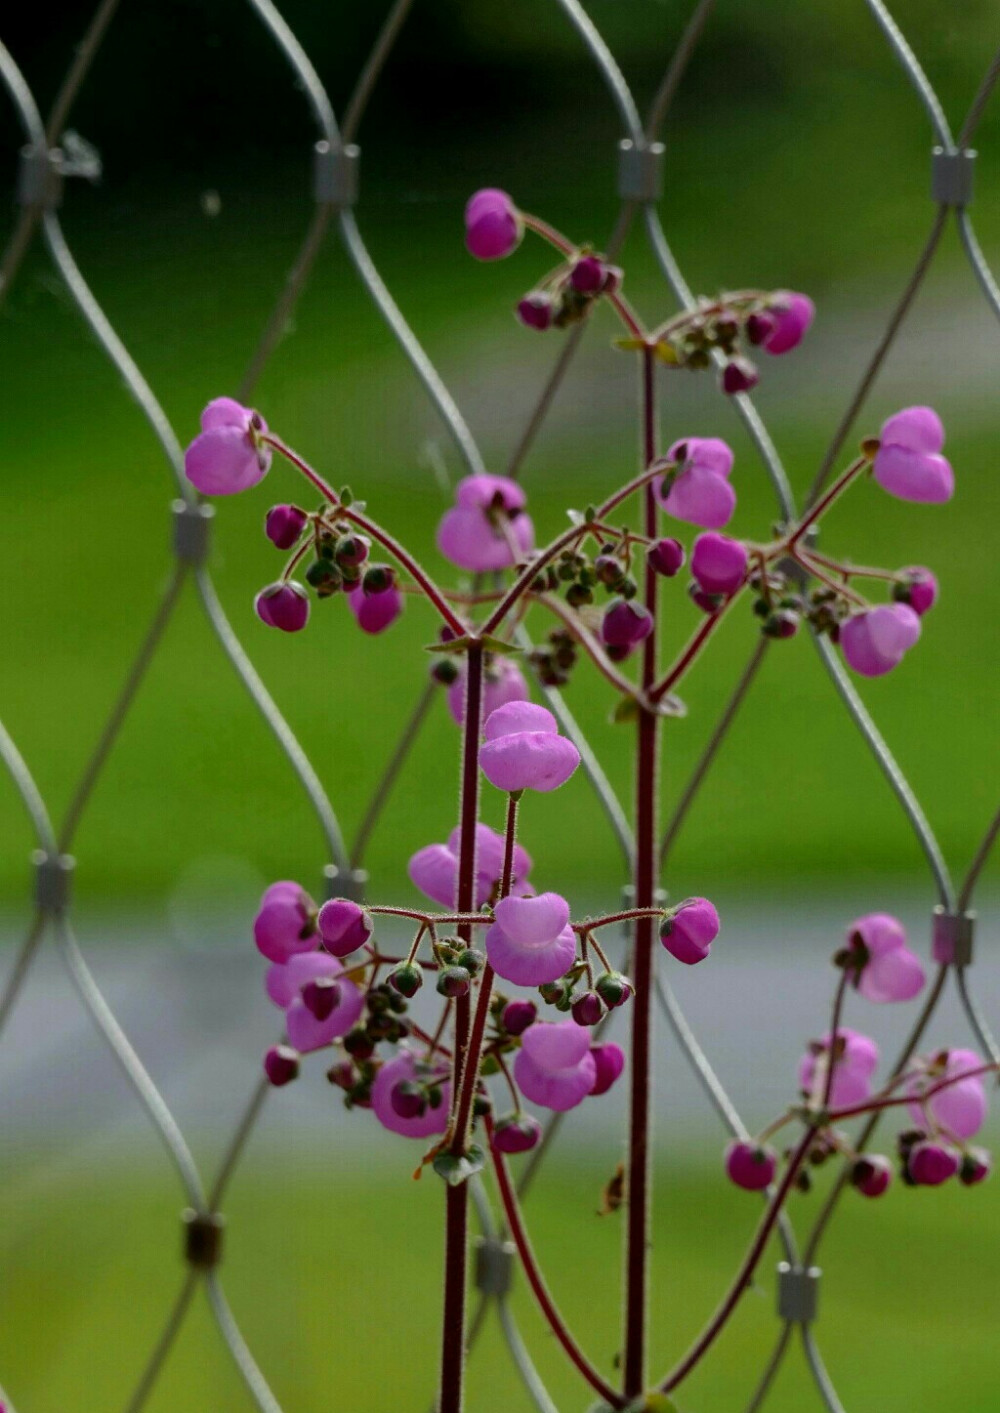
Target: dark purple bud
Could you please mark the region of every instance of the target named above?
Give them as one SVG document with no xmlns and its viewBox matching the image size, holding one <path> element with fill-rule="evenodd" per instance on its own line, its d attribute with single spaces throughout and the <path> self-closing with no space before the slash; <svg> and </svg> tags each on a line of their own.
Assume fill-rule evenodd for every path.
<svg viewBox="0 0 1000 1413">
<path fill-rule="evenodd" d="M 362 580 L 362 590 L 366 596 L 374 596 L 386 592 L 396 585 L 396 572 L 391 566 L 380 564 L 371 566 L 365 573 Z"/>
<path fill-rule="evenodd" d="M 347 1053 L 357 1060 L 366 1060 L 371 1058 L 374 1053 L 375 1045 L 365 1030 L 360 1027 L 356 1027 L 347 1033 L 342 1043 Z"/>
<path fill-rule="evenodd" d="M 959 1179 L 962 1184 L 968 1186 L 976 1185 L 990 1176 L 992 1165 L 991 1156 L 987 1150 L 976 1147 L 970 1149 L 964 1154 L 959 1175 Z"/>
<path fill-rule="evenodd" d="M 279 1045 L 269 1048 L 264 1057 L 263 1066 L 266 1077 L 272 1086 L 280 1087 L 292 1081 L 298 1076 L 300 1067 L 300 1057 L 296 1050 L 286 1045 Z"/>
<path fill-rule="evenodd" d="M 729 396 L 748 391 L 754 387 L 759 380 L 759 374 L 753 363 L 742 357 L 736 357 L 729 360 L 722 369 L 720 384 L 723 391 Z"/>
<path fill-rule="evenodd" d="M 590 1091 L 591 1096 L 597 1097 L 607 1092 L 622 1074 L 625 1064 L 625 1055 L 621 1047 L 612 1043 L 590 1047 L 595 1064 L 596 1075 L 594 1084 Z"/>
<path fill-rule="evenodd" d="M 427 1098 L 422 1088 L 412 1081 L 402 1080 L 394 1086 L 390 1094 L 390 1103 L 395 1114 L 401 1118 L 408 1119 L 418 1118 L 427 1111 Z"/>
<path fill-rule="evenodd" d="M 310 609 L 309 600 L 305 589 L 294 581 L 275 583 L 262 590 L 256 597 L 254 606 L 258 617 L 267 625 L 289 633 L 299 631 L 306 625 Z"/>
<path fill-rule="evenodd" d="M 652 614 L 641 604 L 631 599 L 615 598 L 609 605 L 604 614 L 601 625 L 601 636 L 604 643 L 610 647 L 630 649 L 649 635 L 653 628 Z"/>
<path fill-rule="evenodd" d="M 468 971 L 458 965 L 444 968 L 439 974 L 437 981 L 437 990 L 439 994 L 449 998 L 459 998 L 468 994 L 470 987 L 470 977 Z"/>
<path fill-rule="evenodd" d="M 938 584 L 935 576 L 928 568 L 913 566 L 902 571 L 907 577 L 905 582 L 894 584 L 892 594 L 895 601 L 907 604 L 921 617 L 934 606 L 938 593 Z"/>
<path fill-rule="evenodd" d="M 674 577 L 686 562 L 686 552 L 681 542 L 673 538 L 662 538 L 653 543 L 647 551 L 647 562 L 655 572 L 665 577 Z"/>
<path fill-rule="evenodd" d="M 749 1141 L 733 1141 L 726 1150 L 726 1171 L 731 1181 L 745 1190 L 758 1191 L 770 1185 L 777 1169 L 777 1156 L 772 1148 Z"/>
<path fill-rule="evenodd" d="M 777 639 L 789 639 L 797 634 L 800 624 L 800 615 L 793 610 L 787 609 L 782 609 L 768 615 L 762 626 L 762 632 L 767 636 Z"/>
<path fill-rule="evenodd" d="M 750 314 L 746 321 L 745 328 L 747 340 L 751 345 L 756 346 L 763 345 L 774 331 L 776 321 L 770 313 L 763 311 Z"/>
<path fill-rule="evenodd" d="M 499 1152 L 507 1154 L 521 1153 L 533 1149 L 537 1144 L 541 1136 L 541 1126 L 535 1118 L 526 1114 L 506 1116 L 497 1121 L 493 1137 L 493 1147 Z"/>
<path fill-rule="evenodd" d="M 423 984 L 422 970 L 419 965 L 412 963 L 402 963 L 394 968 L 388 975 L 387 981 L 401 996 L 408 998 L 413 997 Z"/>
<path fill-rule="evenodd" d="M 570 283 L 573 289 L 580 293 L 589 294 L 595 294 L 601 291 L 604 286 L 606 275 L 606 269 L 602 261 L 597 256 L 589 255 L 578 259 L 573 266 L 570 275 Z"/>
<path fill-rule="evenodd" d="M 600 998 L 610 1010 L 626 1003 L 634 993 L 634 988 L 628 978 L 619 973 L 606 972 L 597 978 L 594 988 Z"/>
<path fill-rule="evenodd" d="M 716 613 L 726 601 L 726 595 L 709 593 L 701 588 L 696 582 L 692 582 L 688 589 L 689 596 L 694 604 L 705 613 L 711 615 Z"/>
<path fill-rule="evenodd" d="M 870 1198 L 879 1197 L 887 1190 L 892 1178 L 892 1167 L 888 1159 L 880 1155 L 863 1155 L 853 1164 L 850 1174 L 850 1181 L 862 1195 Z"/>
<path fill-rule="evenodd" d="M 528 1000 L 515 1000 L 508 1003 L 502 1013 L 501 1021 L 504 1030 L 511 1036 L 519 1036 L 533 1024 L 537 1018 L 538 1011 L 534 1003 Z"/>
<path fill-rule="evenodd" d="M 545 332 L 551 327 L 553 319 L 553 302 L 549 295 L 542 292 L 533 292 L 522 299 L 518 304 L 516 310 L 517 317 L 526 327 Z"/>
<path fill-rule="evenodd" d="M 341 536 L 337 541 L 333 553 L 333 557 L 341 568 L 354 568 L 358 567 L 367 560 L 370 550 L 370 541 L 366 536 L 353 534 Z"/>
<path fill-rule="evenodd" d="M 291 548 L 298 540 L 307 522 L 307 515 L 302 509 L 290 504 L 279 504 L 268 511 L 265 521 L 265 532 L 269 540 L 278 548 L 284 550 Z"/>
<path fill-rule="evenodd" d="M 604 1005 L 597 993 L 593 991 L 587 991 L 577 997 L 571 1008 L 572 1017 L 578 1025 L 588 1027 L 596 1025 L 604 1015 L 605 1009 Z"/>
<path fill-rule="evenodd" d="M 301 994 L 304 1005 L 318 1021 L 327 1020 L 339 1003 L 341 994 L 339 985 L 335 978 L 328 976 L 312 979 L 302 987 Z"/>
<path fill-rule="evenodd" d="M 938 1186 L 957 1174 L 960 1167 L 960 1157 L 955 1150 L 930 1140 L 917 1142 L 910 1150 L 907 1160 L 907 1172 L 914 1185 Z"/>
<path fill-rule="evenodd" d="M 351 1089 L 357 1084 L 358 1075 L 351 1061 L 340 1061 L 329 1069 L 327 1073 L 327 1078 L 330 1083 L 346 1091 Z"/>
</svg>

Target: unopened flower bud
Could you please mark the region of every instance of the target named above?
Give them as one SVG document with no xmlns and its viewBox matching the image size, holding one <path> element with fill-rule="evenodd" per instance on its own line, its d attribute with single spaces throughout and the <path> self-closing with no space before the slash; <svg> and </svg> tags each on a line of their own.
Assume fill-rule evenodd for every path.
<svg viewBox="0 0 1000 1413">
<path fill-rule="evenodd" d="M 498 1152 L 509 1154 L 519 1153 L 531 1150 L 537 1145 L 542 1133 L 541 1126 L 533 1116 L 526 1114 L 515 1114 L 499 1119 L 494 1127 L 493 1146 Z"/>
<path fill-rule="evenodd" d="M 575 262 L 570 273 L 570 282 L 573 289 L 580 293 L 595 294 L 601 291 L 605 283 L 606 271 L 603 262 L 593 254 L 582 257 Z"/>
<path fill-rule="evenodd" d="M 320 976 L 309 981 L 301 988 L 301 995 L 304 1005 L 317 1020 L 322 1021 L 328 1019 L 340 1002 L 341 989 L 336 979 L 331 976 Z"/>
<path fill-rule="evenodd" d="M 619 973 L 606 972 L 597 978 L 594 989 L 599 997 L 609 1009 L 616 1008 L 626 1003 L 634 993 L 634 988 L 628 978 Z"/>
<path fill-rule="evenodd" d="M 270 508 L 265 520 L 265 532 L 268 539 L 278 548 L 284 550 L 291 548 L 298 540 L 307 522 L 307 514 L 298 507 L 290 504 L 281 504 Z"/>
<path fill-rule="evenodd" d="M 863 1155 L 856 1160 L 850 1171 L 850 1181 L 862 1195 L 871 1198 L 881 1196 L 890 1184 L 892 1176 L 892 1167 L 888 1159 L 880 1155 Z"/>
<path fill-rule="evenodd" d="M 773 1180 L 777 1167 L 777 1155 L 770 1146 L 759 1145 L 751 1141 L 733 1141 L 726 1150 L 726 1171 L 731 1181 L 745 1190 L 758 1191 L 768 1187 Z"/>
<path fill-rule="evenodd" d="M 674 577 L 684 565 L 686 557 L 684 546 L 675 538 L 663 538 L 654 542 L 647 551 L 647 562 L 655 572 L 665 577 Z"/>
<path fill-rule="evenodd" d="M 342 1042 L 345 1050 L 357 1060 L 368 1060 L 374 1053 L 375 1047 L 366 1030 L 360 1027 L 356 1027 L 347 1033 Z"/>
<path fill-rule="evenodd" d="M 387 981 L 401 996 L 408 998 L 413 997 L 423 984 L 423 977 L 422 970 L 418 964 L 404 962 L 396 967 L 388 974 Z"/>
<path fill-rule="evenodd" d="M 290 1046 L 281 1044 L 270 1048 L 265 1054 L 263 1064 L 265 1074 L 270 1084 L 275 1087 L 280 1087 L 292 1081 L 299 1075 L 300 1061 L 299 1053 Z"/>
<path fill-rule="evenodd" d="M 465 968 L 456 965 L 444 968 L 439 974 L 437 980 L 437 990 L 439 994 L 449 998 L 459 998 L 468 994 L 470 987 L 470 977 L 468 972 Z"/>
<path fill-rule="evenodd" d="M 485 959 L 483 953 L 473 948 L 465 948 L 456 959 L 457 966 L 465 970 L 472 977 L 477 976 L 481 970 Z"/>
<path fill-rule="evenodd" d="M 364 574 L 362 580 L 362 590 L 366 596 L 373 596 L 381 594 L 393 588 L 396 583 L 396 575 L 394 570 L 391 566 L 379 564 L 371 566 Z"/>
<path fill-rule="evenodd" d="M 443 686 L 451 686 L 457 681 L 460 675 L 460 668 L 452 655 L 435 660 L 431 669 L 431 675 L 434 681 Z"/>
<path fill-rule="evenodd" d="M 800 616 L 794 610 L 782 609 L 767 615 L 762 625 L 762 631 L 766 636 L 776 639 L 789 639 L 797 634 L 800 624 Z"/>
<path fill-rule="evenodd" d="M 749 391 L 759 382 L 759 374 L 754 364 L 748 359 L 738 356 L 729 360 L 722 369 L 720 383 L 722 390 L 729 396 Z"/>
<path fill-rule="evenodd" d="M 329 597 L 343 588 L 344 578 L 340 570 L 333 561 L 321 557 L 314 561 L 307 570 L 305 576 L 306 580 L 316 591 L 318 597 L 323 598 Z"/>
<path fill-rule="evenodd" d="M 776 322 L 773 316 L 765 311 L 759 311 L 749 315 L 745 324 L 745 331 L 748 342 L 753 346 L 763 345 L 774 331 Z"/>
<path fill-rule="evenodd" d="M 526 327 L 545 332 L 551 327 L 553 320 L 553 302 L 550 296 L 541 291 L 531 293 L 519 301 L 516 310 L 517 317 Z"/>
<path fill-rule="evenodd" d="M 255 611 L 260 620 L 268 626 L 274 627 L 286 632 L 297 632 L 304 628 L 309 617 L 310 607 L 308 596 L 300 584 L 293 581 L 276 582 L 260 591 L 254 601 Z"/>
<path fill-rule="evenodd" d="M 512 1036 L 519 1036 L 536 1020 L 538 1012 L 534 1003 L 529 1000 L 512 1000 L 504 1007 L 501 1017 L 501 1023 L 505 1031 Z"/>
<path fill-rule="evenodd" d="M 594 1026 L 600 1021 L 606 1011 L 599 995 L 594 991 L 587 991 L 578 996 L 571 1006 L 571 1014 L 579 1026 Z"/>
<path fill-rule="evenodd" d="M 400 1118 L 409 1119 L 420 1117 L 426 1112 L 428 1101 L 423 1089 L 412 1081 L 404 1080 L 397 1083 L 390 1092 L 390 1103 L 393 1110 Z"/>
<path fill-rule="evenodd" d="M 367 560 L 370 550 L 370 540 L 365 536 L 358 534 L 347 534 L 337 539 L 333 551 L 333 557 L 341 568 L 357 568 Z"/>
<path fill-rule="evenodd" d="M 917 1185 L 938 1186 L 957 1174 L 960 1167 L 960 1157 L 954 1149 L 930 1140 L 917 1142 L 910 1150 L 907 1159 L 907 1173 L 913 1184 Z"/>
<path fill-rule="evenodd" d="M 959 1173 L 959 1180 L 963 1185 L 968 1186 L 976 1185 L 990 1176 L 992 1166 L 991 1156 L 987 1150 L 978 1147 L 969 1149 L 963 1156 L 962 1163 Z"/>
</svg>

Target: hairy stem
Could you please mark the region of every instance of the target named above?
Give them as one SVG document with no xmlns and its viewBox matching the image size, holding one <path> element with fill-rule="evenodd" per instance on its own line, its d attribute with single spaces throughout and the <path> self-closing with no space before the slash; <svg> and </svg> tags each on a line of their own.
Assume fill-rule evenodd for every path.
<svg viewBox="0 0 1000 1413">
<path fill-rule="evenodd" d="M 465 1329 L 465 1302 L 467 1271 L 468 1184 L 446 1185 L 446 1225 L 443 1320 L 441 1351 L 439 1413 L 462 1413 L 464 1397 Z M 462 757 L 459 859 L 456 901 L 457 914 L 470 914 L 475 906 L 476 829 L 479 804 L 478 750 L 482 715 L 483 655 L 481 644 L 472 642 L 468 652 Z M 455 1001 L 455 1039 L 452 1080 L 453 1097 L 458 1095 L 468 1042 L 470 1018 L 468 996 Z M 467 944 L 472 941 L 472 927 L 467 921 L 459 924 L 459 934 Z"/>
<path fill-rule="evenodd" d="M 650 1113 L 654 927 L 651 915 L 636 919 L 632 977 L 635 990 L 632 1012 L 631 1078 L 627 1165 L 628 1203 L 625 1242 L 625 1340 L 623 1360 L 623 1392 L 629 1399 L 638 1396 L 645 1386 L 650 1198 Z M 637 723 L 634 903 L 637 910 L 652 910 L 655 898 L 657 862 L 658 716 L 643 705 Z M 644 466 L 649 468 L 656 459 L 655 357 L 650 349 L 646 349 L 642 365 L 642 452 Z M 644 583 L 644 603 L 655 624 L 643 645 L 642 684 L 647 695 L 655 682 L 657 667 L 657 576 L 647 562 Z M 652 483 L 646 483 L 644 501 L 644 531 L 651 538 L 655 537 L 657 509 Z"/>
</svg>

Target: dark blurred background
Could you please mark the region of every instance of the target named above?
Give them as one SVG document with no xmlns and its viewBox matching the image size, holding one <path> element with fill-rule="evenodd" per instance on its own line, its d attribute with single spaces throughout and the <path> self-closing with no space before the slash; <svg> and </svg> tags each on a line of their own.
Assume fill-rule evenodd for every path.
<svg viewBox="0 0 1000 1413">
<path fill-rule="evenodd" d="M 800 496 L 808 485 L 930 228 L 928 120 L 865 5 L 837 0 L 719 0 L 667 120 L 663 222 L 688 281 L 700 293 L 750 286 L 803 288 L 817 299 L 817 322 L 801 350 L 765 366 L 758 401 Z M 79 920 L 101 978 L 201 1153 L 214 1154 L 274 1030 L 247 930 L 260 887 L 279 876 L 318 886 L 324 843 L 295 782 L 189 595 L 176 614 L 77 835 Z M 68 182 L 61 219 L 82 271 L 186 443 L 208 398 L 236 390 L 311 216 L 311 117 L 282 57 L 247 4 L 122 2 L 69 122 L 103 157 L 100 183 Z M 472 189 L 494 183 L 580 241 L 605 242 L 614 220 L 616 116 L 592 63 L 554 0 L 417 0 L 363 122 L 360 226 L 383 276 L 464 409 L 492 470 L 503 471 L 559 345 L 519 328 L 510 310 L 550 263 L 536 243 L 497 267 L 476 265 L 462 248 L 461 210 Z M 667 886 L 719 900 L 726 937 L 686 998 L 754 1126 L 788 1095 L 801 1042 L 824 1026 L 827 959 L 848 919 L 873 908 L 897 909 L 926 956 L 929 892 L 922 855 L 806 640 L 775 647 L 676 846 Z M 58 820 L 88 759 L 169 572 L 169 476 L 158 448 L 37 244 L 0 310 L 0 457 L 5 561 L 0 710 Z M 49 957 L 22 1000 L 0 1061 L 0 1376 L 22 1413 L 122 1406 L 172 1295 L 176 1195 L 128 1096 Z M 957 869 L 969 858 L 995 805 L 997 609 L 996 328 L 950 232 L 856 431 L 862 437 L 903 404 L 931 402 L 945 419 L 958 492 L 947 508 L 904 505 L 865 485 L 830 518 L 823 547 L 863 562 L 932 565 L 943 590 L 918 647 L 891 677 L 862 687 Z M 416 1408 L 430 1388 L 436 1315 L 398 1346 L 399 1312 L 436 1308 L 437 1191 L 405 1185 L 413 1151 L 374 1140 L 362 1116 L 340 1116 L 318 1069 L 273 1106 L 232 1202 L 231 1289 L 250 1338 L 290 1413 L 360 1405 L 372 1370 L 338 1354 L 346 1322 L 364 1333 L 395 1407 Z M 989 1300 L 960 1300 L 946 1323 L 939 1291 L 988 1290 L 1000 1249 L 993 1195 L 983 1191 L 895 1195 L 845 1224 L 832 1249 L 823 1323 L 848 1407 L 993 1413 Z M 462 464 L 333 236 L 253 397 L 271 425 L 445 575 L 432 535 Z M 329 788 L 350 838 L 424 678 L 430 617 L 413 608 L 385 639 L 361 641 L 341 602 L 318 605 L 305 635 L 270 634 L 252 615 L 252 596 L 281 566 L 259 530 L 266 507 L 299 491 L 279 468 L 256 492 L 218 506 L 212 569 L 232 621 Z M 757 1214 L 718 1180 L 718 1139 L 666 1048 L 660 1105 L 686 1142 L 663 1150 L 657 1318 L 664 1360 L 702 1323 Z M 634 375 L 602 310 L 524 470 L 540 538 L 635 469 Z M 593 1291 L 592 1269 L 616 1270 L 617 1224 L 591 1218 L 614 1155 L 619 1096 L 609 1096 L 592 1174 L 578 1151 L 532 1199 L 540 1243 L 557 1264 L 556 1292 L 601 1359 L 614 1353 L 616 1284 Z M 367 859 L 380 897 L 409 898 L 405 858 L 455 823 L 455 728 L 439 703 Z M 584 780 L 523 812 L 537 877 L 586 908 L 615 903 L 623 870 Z M 897 16 L 957 128 L 999 39 L 995 0 L 897 0 Z M 662 436 L 724 435 L 737 451 L 738 533 L 762 538 L 774 517 L 773 495 L 745 435 L 709 377 L 663 374 Z M 283 9 L 341 113 L 383 17 L 382 4 L 288 0 Z M 691 12 L 676 0 L 593 0 L 587 7 L 645 108 Z M 753 624 L 737 614 L 684 692 L 691 713 L 668 729 L 663 807 L 675 801 L 751 648 Z M 85 4 L 8 6 L 0 30 L 45 112 L 90 17 Z M 247 1402 L 199 1308 L 150 1410 L 242 1410 Z M 682 1413 L 740 1408 L 773 1326 L 769 1295 L 749 1297 L 721 1358 L 693 1383 Z M 17 940 L 24 925 L 30 839 L 16 794 L 0 784 L 0 939 Z M 627 738 L 608 722 L 612 696 L 580 669 L 568 697 L 623 794 L 630 788 Z M 988 256 L 1000 251 L 999 104 L 978 130 L 976 225 Z M 637 227 L 623 256 L 628 292 L 652 322 L 674 307 Z M 472 1413 L 520 1409 L 493 1331 L 473 1382 Z M 562 1409 L 583 1404 L 530 1315 L 527 1330 Z M 21 133 L 0 104 L 0 185 L 13 195 Z M 795 1362 L 777 1388 L 774 1413 L 799 1413 L 812 1397 Z M 680 587 L 671 629 L 680 643 L 697 620 Z M 886 1332 L 876 1358 L 855 1332 L 876 1319 Z M 996 1015 L 1000 977 L 983 967 L 983 999 Z M 889 1051 L 909 1018 L 891 1016 L 878 1033 Z M 387 1306 L 358 1299 L 357 1272 Z"/>
</svg>

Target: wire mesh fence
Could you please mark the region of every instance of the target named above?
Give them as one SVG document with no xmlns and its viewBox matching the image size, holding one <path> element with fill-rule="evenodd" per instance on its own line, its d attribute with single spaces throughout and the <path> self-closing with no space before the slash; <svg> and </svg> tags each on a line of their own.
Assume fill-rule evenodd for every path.
<svg viewBox="0 0 1000 1413">
<path fill-rule="evenodd" d="M 146 1405 L 198 1289 L 203 1286 L 219 1332 L 257 1409 L 273 1413 L 280 1407 L 236 1322 L 219 1279 L 223 1203 L 269 1092 L 262 1078 L 238 1115 L 217 1171 L 205 1176 L 175 1119 L 101 992 L 74 933 L 72 887 L 76 833 L 178 604 L 186 593 L 195 593 L 217 642 L 276 737 L 323 833 L 329 891 L 361 898 L 366 884 L 360 860 L 392 784 L 423 724 L 431 697 L 422 696 L 394 752 L 353 845 L 349 848 L 322 782 L 269 694 L 222 608 L 209 571 L 212 513 L 184 479 L 182 448 L 153 390 L 96 300 L 63 233 L 59 211 L 74 177 L 92 175 L 100 159 L 85 143 L 66 134 L 71 110 L 118 9 L 118 0 L 102 0 L 45 120 L 15 57 L 0 42 L 0 78 L 23 130 L 15 225 L 0 264 L 0 302 L 6 297 L 33 242 L 42 240 L 61 282 L 142 412 L 174 479 L 172 572 L 135 657 L 122 660 L 123 682 L 61 822 L 54 821 L 15 742 L 0 724 L 0 753 L 26 812 L 34 850 L 35 892 L 22 944 L 0 988 L 0 1034 L 43 945 L 56 947 L 83 1006 L 114 1053 L 174 1167 L 184 1200 L 185 1274 L 125 1408 L 135 1413 Z M 400 346 L 470 473 L 485 471 L 484 460 L 458 406 L 399 309 L 369 253 L 354 212 L 361 207 L 359 129 L 388 56 L 415 4 L 395 0 L 339 122 L 307 53 L 271 0 L 248 0 L 248 17 L 264 25 L 301 87 L 315 125 L 312 214 L 287 280 L 279 293 L 239 386 L 239 398 L 248 400 L 306 289 L 320 250 L 334 236 Z M 970 146 L 1000 73 L 999 52 L 954 129 L 907 39 L 881 0 L 865 2 L 912 90 L 931 132 L 929 232 L 823 458 L 805 505 L 817 499 L 862 410 L 953 221 L 983 299 L 1000 320 L 1000 289 L 978 243 L 970 215 L 976 154 Z M 644 120 L 610 49 L 578 0 L 552 0 L 576 34 L 617 116 L 622 139 L 607 161 L 621 204 L 605 250 L 612 260 L 636 225 L 642 228 L 666 284 L 681 307 L 697 303 L 667 240 L 659 209 L 664 153 L 659 137 L 668 111 L 681 94 L 686 66 L 713 17 L 714 0 L 697 1 Z M 825 639 L 816 636 L 815 647 L 847 714 L 864 739 L 925 856 L 933 900 L 932 950 L 938 974 L 900 1057 L 900 1066 L 914 1053 L 951 979 L 977 1041 L 994 1062 L 1000 1052 L 972 989 L 974 892 L 1000 828 L 1000 812 L 956 884 L 922 807 L 880 730 Z M 782 1215 L 776 1341 L 749 1397 L 747 1412 L 761 1408 L 794 1338 L 801 1339 L 819 1396 L 829 1411 L 843 1408 L 814 1339 L 821 1247 L 846 1181 L 842 1175 L 809 1232 L 797 1233 Z M 556 1408 L 521 1341 L 507 1298 L 513 1273 L 512 1250 L 479 1185 L 474 1197 L 482 1233 L 477 1273 L 480 1296 L 467 1333 L 470 1348 L 494 1306 L 514 1364 L 540 1413 Z M 667 825 L 660 860 L 665 867 L 694 800 L 769 651 L 763 638 L 746 664 Z M 657 990 L 662 1011 L 725 1129 L 744 1138 L 748 1132 L 663 976 Z M 633 846 L 625 813 L 558 690 L 540 685 L 567 734 L 575 741 L 629 872 Z M 567 335 L 525 428 L 515 439 L 505 473 L 516 477 L 543 425 L 587 328 L 580 323 Z M 798 507 L 781 459 L 750 397 L 729 398 L 755 446 L 783 521 L 792 522 Z M 520 1180 L 525 1192 L 559 1131 L 555 1115 Z M 6 1413 L 16 1413 L 12 1392 L 0 1390 Z M 874 1114 L 862 1134 L 862 1148 L 879 1122 Z"/>
</svg>

